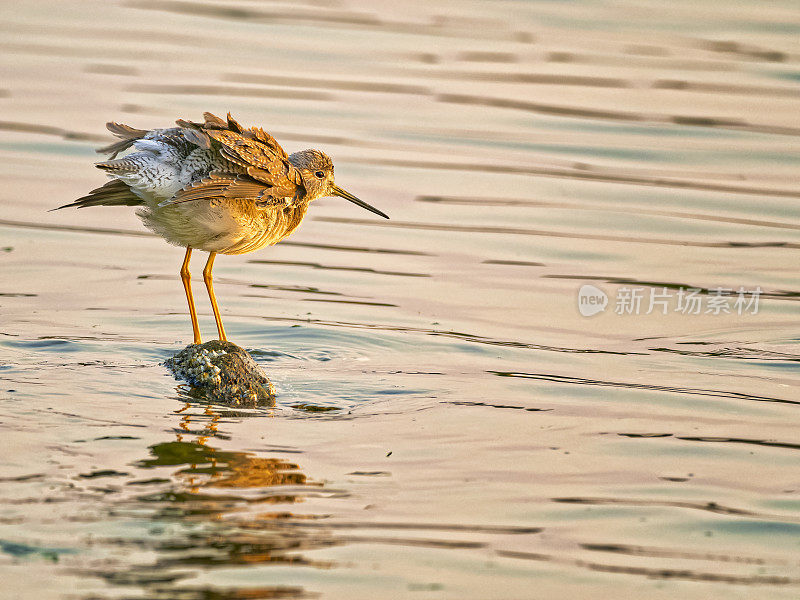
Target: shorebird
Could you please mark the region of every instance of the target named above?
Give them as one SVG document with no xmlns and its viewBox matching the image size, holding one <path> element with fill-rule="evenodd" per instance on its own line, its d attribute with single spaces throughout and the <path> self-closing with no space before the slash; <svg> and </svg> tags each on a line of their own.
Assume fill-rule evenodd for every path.
<svg viewBox="0 0 800 600">
<path fill-rule="evenodd" d="M 216 254 L 242 254 L 275 244 L 289 235 L 298 227 L 313 200 L 327 196 L 339 196 L 388 220 L 387 215 L 334 184 L 334 168 L 331 159 L 323 152 L 311 148 L 288 155 L 272 136 L 259 127 L 244 128 L 228 113 L 226 121 L 210 113 L 204 113 L 204 123 L 176 120 L 177 127 L 143 130 L 112 122 L 106 128 L 121 140 L 98 150 L 109 155 L 109 159 L 95 164 L 113 179 L 73 202 L 57 208 L 104 206 L 138 206 L 137 214 L 148 228 L 171 244 L 187 248 L 180 273 L 188 304 L 195 344 L 202 343 L 191 287 L 189 264 L 193 249 L 206 250 L 209 254 L 203 273 L 220 340 L 227 341 L 213 288 L 212 270 Z M 133 152 L 117 158 L 119 154 L 133 148 Z"/>
</svg>

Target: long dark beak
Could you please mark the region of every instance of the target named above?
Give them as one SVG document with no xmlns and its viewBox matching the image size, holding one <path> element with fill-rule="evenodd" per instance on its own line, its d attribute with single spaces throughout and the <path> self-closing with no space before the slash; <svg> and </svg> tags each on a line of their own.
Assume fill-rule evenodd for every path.
<svg viewBox="0 0 800 600">
<path fill-rule="evenodd" d="M 339 187 L 334 185 L 331 189 L 332 196 L 333 195 L 344 198 L 359 206 L 384 218 L 389 220 L 389 216 L 376 208 L 361 200 Z"/>
</svg>

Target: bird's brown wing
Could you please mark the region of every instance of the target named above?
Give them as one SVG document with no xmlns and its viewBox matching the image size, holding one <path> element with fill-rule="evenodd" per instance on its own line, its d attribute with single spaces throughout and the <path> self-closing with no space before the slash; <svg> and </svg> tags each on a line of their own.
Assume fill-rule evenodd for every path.
<svg viewBox="0 0 800 600">
<path fill-rule="evenodd" d="M 135 206 L 143 204 L 142 199 L 135 194 L 127 184 L 118 179 L 113 179 L 102 186 L 93 190 L 87 195 L 80 198 L 71 203 L 59 207 L 53 210 L 72 207 L 81 208 L 93 206 L 117 206 L 121 205 L 130 206 Z"/>
<path fill-rule="evenodd" d="M 250 201 L 260 207 L 284 204 L 283 197 L 275 196 L 274 187 L 241 174 L 217 172 L 211 172 L 207 177 L 184 188 L 178 192 L 171 203 L 179 203 L 196 200 L 229 199 L 236 199 Z"/>
<path fill-rule="evenodd" d="M 262 129 L 255 127 L 245 130 L 229 113 L 226 121 L 210 113 L 203 113 L 206 121 L 202 124 L 185 121 L 178 121 L 178 125 L 184 128 L 188 139 L 199 146 L 213 148 L 225 159 L 245 169 L 250 177 L 271 187 L 276 198 L 301 198 L 306 194 L 300 173 L 291 163 L 287 154 L 274 138 Z"/>
</svg>

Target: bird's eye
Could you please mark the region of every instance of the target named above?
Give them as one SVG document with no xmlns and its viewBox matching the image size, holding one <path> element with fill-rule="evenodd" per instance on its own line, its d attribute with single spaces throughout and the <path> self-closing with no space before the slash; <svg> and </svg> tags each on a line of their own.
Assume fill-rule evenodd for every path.
<svg viewBox="0 0 800 600">
<path fill-rule="evenodd" d="M 317 171 L 316 173 L 315 171 L 315 176 L 320 179 L 322 179 L 325 177 L 325 173 L 322 171 Z"/>
</svg>

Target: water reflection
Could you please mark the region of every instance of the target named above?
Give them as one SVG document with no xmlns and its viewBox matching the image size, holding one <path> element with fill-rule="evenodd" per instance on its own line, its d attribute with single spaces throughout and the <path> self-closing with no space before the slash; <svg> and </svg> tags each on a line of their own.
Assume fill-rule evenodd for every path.
<svg viewBox="0 0 800 600">
<path fill-rule="evenodd" d="M 406 547 L 415 551 L 490 551 L 496 538 L 535 536 L 544 531 L 542 527 L 474 525 L 458 523 L 400 521 L 390 522 L 330 519 L 330 515 L 312 510 L 297 511 L 294 507 L 311 498 L 348 498 L 349 492 L 311 480 L 294 460 L 261 456 L 253 452 L 223 449 L 229 439 L 220 426 L 242 418 L 269 418 L 269 411 L 237 411 L 187 401 L 179 411 L 173 438 L 150 446 L 148 455 L 132 464 L 139 470 L 128 482 L 128 487 L 149 489 L 114 505 L 113 516 L 140 523 L 140 535 L 98 538 L 95 542 L 108 547 L 110 556 L 120 549 L 130 553 L 123 562 L 105 561 L 97 568 L 81 569 L 80 574 L 96 577 L 115 588 L 136 588 L 148 598 L 185 600 L 295 598 L 318 597 L 316 591 L 293 585 L 270 585 L 283 567 L 325 570 L 353 567 L 324 557 L 314 557 L 313 552 L 349 545 Z M 392 477 L 390 472 L 354 471 L 349 476 Z M 241 568 L 247 568 L 246 582 L 238 579 Z"/>
<path fill-rule="evenodd" d="M 148 534 L 140 537 L 105 540 L 107 544 L 145 550 L 156 555 L 153 560 L 109 570 L 99 569 L 92 573 L 114 586 L 138 587 L 150 598 L 205 600 L 220 598 L 260 599 L 264 598 L 305 597 L 305 592 L 299 587 L 276 585 L 228 586 L 222 578 L 214 584 L 193 585 L 191 581 L 200 571 L 212 575 L 215 569 L 262 564 L 283 564 L 330 568 L 333 563 L 308 559 L 302 552 L 335 544 L 323 530 L 292 527 L 292 522 L 315 518 L 293 514 L 290 506 L 302 502 L 309 493 L 325 493 L 321 483 L 310 482 L 297 463 L 277 458 L 262 457 L 250 452 L 220 449 L 213 441 L 224 441 L 227 436 L 219 431 L 221 421 L 236 416 L 236 412 L 188 403 L 176 413 L 180 415 L 174 439 L 149 446 L 149 456 L 135 463 L 140 470 L 138 480 L 130 481 L 129 485 L 151 487 L 156 484 L 160 489 L 136 496 L 115 510 L 120 515 L 146 514 Z M 152 471 L 158 472 L 162 477 L 146 477 Z"/>
</svg>

